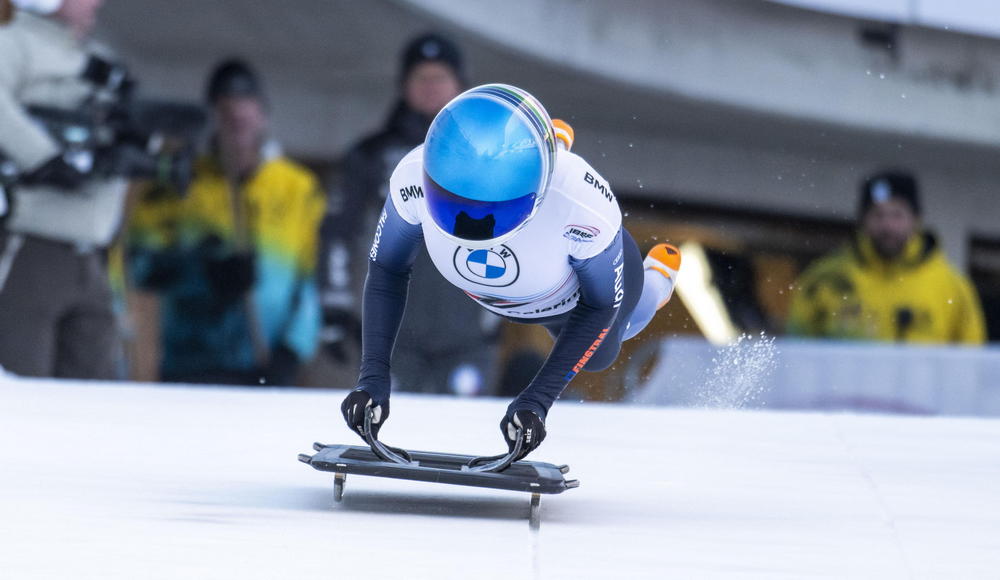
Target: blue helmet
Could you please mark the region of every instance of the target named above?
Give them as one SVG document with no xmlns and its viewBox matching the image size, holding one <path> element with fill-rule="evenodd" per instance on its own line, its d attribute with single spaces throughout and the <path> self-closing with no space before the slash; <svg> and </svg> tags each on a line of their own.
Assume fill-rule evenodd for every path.
<svg viewBox="0 0 1000 580">
<path fill-rule="evenodd" d="M 526 91 L 508 85 L 490 84 L 468 90 L 451 101 L 437 114 L 428 131 L 424 147 L 424 189 L 429 213 L 434 224 L 449 238 L 465 247 L 484 248 L 498 245 L 512 236 L 531 219 L 542 201 L 553 170 L 556 148 L 552 122 L 542 105 Z"/>
</svg>

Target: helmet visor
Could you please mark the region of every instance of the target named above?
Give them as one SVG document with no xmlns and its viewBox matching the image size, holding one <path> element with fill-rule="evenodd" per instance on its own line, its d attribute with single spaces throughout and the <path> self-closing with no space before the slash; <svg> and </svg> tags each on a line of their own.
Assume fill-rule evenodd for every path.
<svg viewBox="0 0 1000 580">
<path fill-rule="evenodd" d="M 502 201 L 481 201 L 459 196 L 438 185 L 425 171 L 424 176 L 424 187 L 427 203 L 427 207 L 431 217 L 439 228 L 453 237 L 474 242 L 482 242 L 501 237 L 515 230 L 527 221 L 534 212 L 537 193 L 533 192 L 513 199 Z"/>
</svg>

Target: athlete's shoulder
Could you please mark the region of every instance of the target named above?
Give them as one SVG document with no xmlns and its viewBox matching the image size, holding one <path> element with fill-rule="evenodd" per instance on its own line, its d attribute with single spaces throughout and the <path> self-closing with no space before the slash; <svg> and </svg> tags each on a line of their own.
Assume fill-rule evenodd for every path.
<svg viewBox="0 0 1000 580">
<path fill-rule="evenodd" d="M 415 172 L 419 173 L 422 169 L 423 155 L 424 144 L 420 144 L 407 153 L 397 164 L 393 172 L 393 179 L 399 174 L 401 175 L 407 172 Z"/>
<path fill-rule="evenodd" d="M 390 197 L 398 213 L 408 222 L 414 224 L 422 223 L 424 206 L 423 177 L 423 145 L 419 145 L 404 156 L 394 169 L 389 181 Z"/>
<path fill-rule="evenodd" d="M 616 197 L 608 181 L 581 156 L 560 149 L 550 187 L 560 192 L 577 204 L 587 207 L 604 214 L 613 209 L 612 213 L 618 212 L 618 206 Z"/>
<path fill-rule="evenodd" d="M 583 157 L 560 149 L 557 159 L 554 173 L 545 202 L 558 204 L 564 208 L 560 213 L 563 217 L 564 236 L 571 241 L 570 252 L 575 258 L 586 259 L 599 253 L 612 243 L 622 223 L 622 215 L 615 196 L 608 182 Z"/>
<path fill-rule="evenodd" d="M 555 170 L 550 185 L 550 191 L 563 198 L 563 203 L 569 203 L 579 212 L 590 214 L 615 230 L 621 225 L 621 212 L 615 195 L 608 181 L 583 158 L 571 152 L 560 150 L 557 158 Z"/>
</svg>

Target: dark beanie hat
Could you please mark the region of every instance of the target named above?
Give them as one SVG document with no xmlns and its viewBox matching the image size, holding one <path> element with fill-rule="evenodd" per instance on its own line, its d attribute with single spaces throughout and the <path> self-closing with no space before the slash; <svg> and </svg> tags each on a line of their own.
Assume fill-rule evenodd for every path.
<svg viewBox="0 0 1000 580">
<path fill-rule="evenodd" d="M 859 205 L 859 216 L 863 216 L 873 205 L 883 203 L 892 197 L 906 202 L 911 208 L 915 215 L 920 216 L 921 212 L 921 206 L 916 178 L 910 173 L 905 171 L 883 171 L 870 176 L 862 182 L 861 187 Z"/>
<path fill-rule="evenodd" d="M 445 37 L 434 33 L 428 33 L 415 38 L 407 44 L 402 54 L 400 74 L 400 82 L 405 82 L 413 68 L 424 62 L 440 62 L 450 67 L 458 79 L 464 83 L 463 59 L 460 50 L 452 41 Z"/>
<path fill-rule="evenodd" d="M 206 99 L 209 104 L 215 104 L 220 97 L 257 97 L 263 99 L 263 88 L 258 76 L 253 68 L 243 60 L 234 58 L 223 61 L 216 66 L 209 78 L 206 89 Z"/>
</svg>

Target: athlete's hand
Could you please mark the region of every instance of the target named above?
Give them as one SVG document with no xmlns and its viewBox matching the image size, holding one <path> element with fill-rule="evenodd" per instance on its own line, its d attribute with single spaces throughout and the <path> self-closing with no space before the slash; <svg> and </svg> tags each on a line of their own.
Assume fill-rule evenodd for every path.
<svg viewBox="0 0 1000 580">
<path fill-rule="evenodd" d="M 358 387 L 345 398 L 341 406 L 341 411 L 348 426 L 363 438 L 365 437 L 364 428 L 366 415 L 369 408 L 373 408 L 374 414 L 371 427 L 373 436 L 377 438 L 378 432 L 389 416 L 389 401 L 387 397 L 383 403 L 375 404 L 367 391 L 362 387 Z"/>
<path fill-rule="evenodd" d="M 508 451 L 513 451 L 517 438 L 517 429 L 521 429 L 524 439 L 520 454 L 514 459 L 518 461 L 540 446 L 546 435 L 544 420 L 530 410 L 523 409 L 510 411 L 503 418 L 500 424 L 501 431 L 508 446 Z"/>
</svg>

